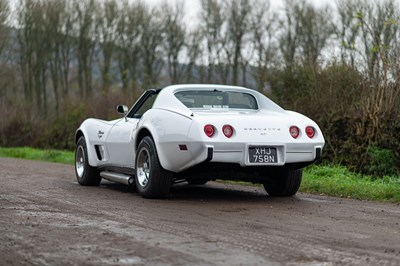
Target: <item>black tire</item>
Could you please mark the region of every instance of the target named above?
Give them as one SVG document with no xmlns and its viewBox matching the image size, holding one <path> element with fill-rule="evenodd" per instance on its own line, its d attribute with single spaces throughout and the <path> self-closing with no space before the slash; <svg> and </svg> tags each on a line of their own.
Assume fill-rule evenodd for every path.
<svg viewBox="0 0 400 266">
<path fill-rule="evenodd" d="M 87 148 L 85 139 L 82 135 L 78 140 L 76 144 L 75 155 L 75 171 L 78 183 L 85 186 L 95 186 L 99 185 L 101 181 L 101 177 L 99 172 L 97 168 L 89 165 L 88 158 Z"/>
<path fill-rule="evenodd" d="M 137 149 L 136 155 L 135 166 L 135 182 L 138 190 L 142 197 L 147 198 L 165 198 L 168 194 L 172 184 L 173 180 L 173 174 L 170 172 L 163 169 L 159 161 L 157 151 L 154 142 L 151 137 L 146 136 L 140 143 Z"/>
<path fill-rule="evenodd" d="M 272 180 L 266 183 L 264 183 L 264 187 L 267 192 L 270 196 L 281 197 L 288 197 L 292 196 L 296 194 L 300 186 L 302 179 L 302 169 L 294 170 L 286 169 L 278 173 L 280 174 Z"/>
</svg>

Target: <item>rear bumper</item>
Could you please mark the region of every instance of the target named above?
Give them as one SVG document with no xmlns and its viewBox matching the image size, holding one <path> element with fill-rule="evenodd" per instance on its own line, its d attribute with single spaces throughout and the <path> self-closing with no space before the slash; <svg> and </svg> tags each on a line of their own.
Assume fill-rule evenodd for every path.
<svg viewBox="0 0 400 266">
<path fill-rule="evenodd" d="M 322 147 L 323 149 L 323 143 L 290 144 L 274 143 L 247 143 L 245 144 L 235 144 L 235 146 L 218 144 L 214 145 L 207 145 L 206 148 L 209 154 L 210 147 L 212 150 L 212 158 L 209 162 L 228 163 L 236 163 L 243 167 L 250 166 L 281 166 L 286 164 L 295 163 L 313 162 L 317 159 L 321 157 Z M 273 163 L 251 163 L 249 157 L 249 153 L 248 151 L 250 146 L 257 146 L 272 147 L 277 149 L 277 162 Z"/>
<path fill-rule="evenodd" d="M 316 146 L 313 152 L 297 152 L 287 153 L 287 154 L 286 158 L 290 157 L 291 161 L 292 162 L 287 162 L 283 164 L 269 164 L 269 166 L 272 166 L 287 165 L 289 168 L 298 169 L 302 168 L 313 163 L 317 160 L 320 159 L 322 151 L 322 147 Z M 203 163 L 217 162 L 217 159 L 214 159 L 214 154 L 218 155 L 216 156 L 220 156 L 223 154 L 230 154 L 228 153 L 214 153 L 214 148 L 212 147 L 207 147 L 207 157 L 205 161 Z M 303 161 L 303 159 L 307 157 L 309 158 L 311 155 L 313 159 L 309 161 Z M 255 165 L 258 166 L 265 166 L 265 164 L 258 164 L 260 165 Z M 255 164 L 247 164 L 247 166 L 252 166 Z M 234 156 L 235 152 L 233 155 Z"/>
<path fill-rule="evenodd" d="M 183 144 L 187 146 L 187 150 L 179 150 L 178 147 L 184 143 L 170 143 L 162 148 L 167 150 L 171 153 L 164 158 L 160 158 L 163 163 L 163 167 L 168 170 L 177 173 L 182 172 L 197 165 L 204 163 L 213 163 L 236 164 L 242 167 L 263 167 L 268 166 L 273 167 L 289 165 L 303 166 L 313 163 L 316 159 L 320 158 L 324 143 L 299 143 L 293 144 L 271 143 L 216 143 L 192 142 Z M 277 161 L 273 163 L 251 163 L 249 159 L 249 146 L 262 146 L 273 147 L 277 149 Z"/>
</svg>

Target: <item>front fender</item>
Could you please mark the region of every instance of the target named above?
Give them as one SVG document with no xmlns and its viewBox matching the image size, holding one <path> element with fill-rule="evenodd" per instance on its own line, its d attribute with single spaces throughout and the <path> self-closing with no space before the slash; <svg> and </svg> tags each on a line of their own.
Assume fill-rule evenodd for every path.
<svg viewBox="0 0 400 266">
<path fill-rule="evenodd" d="M 114 121 L 109 122 L 97 119 L 89 118 L 84 121 L 77 130 L 75 134 L 75 141 L 77 142 L 82 135 L 85 139 L 87 148 L 88 160 L 90 166 L 95 167 L 99 166 L 101 163 L 96 154 L 95 145 L 103 145 L 107 137 L 112 126 Z"/>
</svg>

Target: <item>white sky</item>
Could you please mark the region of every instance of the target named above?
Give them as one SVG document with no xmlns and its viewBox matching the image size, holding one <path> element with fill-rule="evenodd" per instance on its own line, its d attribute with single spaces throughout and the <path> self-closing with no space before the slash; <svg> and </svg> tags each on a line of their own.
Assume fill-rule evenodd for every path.
<svg viewBox="0 0 400 266">
<path fill-rule="evenodd" d="M 193 22 L 198 20 L 198 16 L 200 12 L 200 0 L 144 0 L 144 2 L 150 4 L 151 6 L 155 6 L 160 4 L 164 2 L 170 3 L 174 3 L 178 1 L 183 1 L 185 6 L 186 11 L 185 20 L 189 22 L 190 26 Z M 332 5 L 334 1 L 335 0 L 308 0 L 308 2 L 312 3 L 316 6 L 318 7 L 328 5 Z M 282 7 L 284 1 L 282 0 L 270 0 L 271 5 L 273 9 L 278 9 Z"/>
</svg>

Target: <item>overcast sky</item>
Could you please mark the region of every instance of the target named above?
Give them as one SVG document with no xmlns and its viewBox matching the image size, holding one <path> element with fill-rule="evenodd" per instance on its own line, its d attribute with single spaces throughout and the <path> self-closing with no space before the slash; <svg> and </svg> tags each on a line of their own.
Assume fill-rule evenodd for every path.
<svg viewBox="0 0 400 266">
<path fill-rule="evenodd" d="M 200 10 L 200 0 L 148 0 L 144 0 L 144 2 L 149 4 L 153 6 L 159 5 L 161 3 L 165 1 L 168 3 L 173 3 L 179 1 L 183 1 L 184 3 L 187 14 L 185 16 L 185 20 L 189 22 L 189 24 L 190 24 L 197 20 Z M 308 0 L 308 2 L 314 3 L 314 5 L 318 6 L 331 5 L 335 1 L 333 0 Z M 281 8 L 283 5 L 284 0 L 270 0 L 270 1 L 272 8 L 277 9 Z"/>
</svg>

